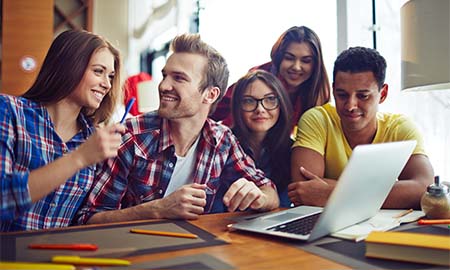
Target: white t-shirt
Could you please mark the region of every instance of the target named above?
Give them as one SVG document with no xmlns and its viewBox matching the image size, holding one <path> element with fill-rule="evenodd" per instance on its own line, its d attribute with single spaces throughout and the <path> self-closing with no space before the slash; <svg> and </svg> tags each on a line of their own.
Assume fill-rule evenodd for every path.
<svg viewBox="0 0 450 270">
<path fill-rule="evenodd" d="M 199 136 L 183 158 L 175 154 L 177 160 L 175 165 L 174 170 L 165 193 L 164 198 L 182 186 L 187 184 L 192 183 L 193 174 L 195 167 L 196 155 L 195 155 L 200 136 Z"/>
</svg>

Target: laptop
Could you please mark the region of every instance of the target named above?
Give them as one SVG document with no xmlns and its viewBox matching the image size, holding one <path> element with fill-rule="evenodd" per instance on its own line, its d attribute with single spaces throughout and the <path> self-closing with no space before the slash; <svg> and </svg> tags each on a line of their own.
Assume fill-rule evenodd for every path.
<svg viewBox="0 0 450 270">
<path fill-rule="evenodd" d="M 417 141 L 402 141 L 377 144 L 361 145 L 354 148 L 352 154 L 324 208 L 311 206 L 300 206 L 277 212 L 260 215 L 255 218 L 244 219 L 228 226 L 234 229 L 300 240 L 312 241 L 373 217 L 378 212 L 393 186 L 415 147 Z"/>
</svg>

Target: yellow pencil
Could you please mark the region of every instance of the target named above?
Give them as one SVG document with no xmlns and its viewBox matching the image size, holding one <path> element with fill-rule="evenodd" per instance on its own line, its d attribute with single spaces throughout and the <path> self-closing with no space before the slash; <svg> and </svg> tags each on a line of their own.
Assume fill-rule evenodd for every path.
<svg viewBox="0 0 450 270">
<path fill-rule="evenodd" d="M 112 258 L 100 258 L 84 257 L 68 255 L 64 255 L 60 256 L 53 256 L 52 258 L 52 262 L 57 263 L 70 263 L 76 265 L 85 265 L 106 266 L 127 266 L 131 264 L 131 262 L 127 260 L 118 259 Z"/>
<path fill-rule="evenodd" d="M 413 212 L 413 209 L 409 209 L 404 211 L 403 211 L 398 214 L 395 216 L 393 217 L 396 218 L 400 218 L 407 215 L 412 212 Z"/>
<path fill-rule="evenodd" d="M 24 269 L 53 270 L 74 270 L 76 269 L 74 265 L 64 264 L 39 263 L 21 262 L 0 262 L 0 269 Z"/>
<path fill-rule="evenodd" d="M 194 239 L 199 237 L 198 236 L 194 234 L 186 233 L 166 232 L 164 231 L 158 231 L 139 229 L 131 229 L 130 232 L 135 233 L 142 234 L 157 235 L 162 236 L 177 237 L 186 238 L 190 238 Z"/>
</svg>

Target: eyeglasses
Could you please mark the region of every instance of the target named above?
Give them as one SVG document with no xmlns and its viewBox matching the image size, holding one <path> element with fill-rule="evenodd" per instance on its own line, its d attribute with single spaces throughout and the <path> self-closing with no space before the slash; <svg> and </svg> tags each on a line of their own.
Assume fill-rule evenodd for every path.
<svg viewBox="0 0 450 270">
<path fill-rule="evenodd" d="M 263 98 L 259 99 L 254 98 L 249 96 L 244 96 L 241 101 L 241 106 L 242 110 L 248 112 L 252 112 L 256 110 L 260 102 L 263 107 L 263 108 L 269 111 L 269 110 L 273 110 L 279 107 L 279 100 L 278 96 L 267 96 Z"/>
</svg>

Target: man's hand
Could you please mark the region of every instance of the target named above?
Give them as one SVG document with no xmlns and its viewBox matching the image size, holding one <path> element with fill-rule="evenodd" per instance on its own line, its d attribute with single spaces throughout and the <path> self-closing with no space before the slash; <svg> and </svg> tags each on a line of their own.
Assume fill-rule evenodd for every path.
<svg viewBox="0 0 450 270">
<path fill-rule="evenodd" d="M 312 173 L 306 169 L 300 166 L 300 171 L 307 181 L 299 181 L 289 184 L 288 189 L 288 196 L 295 206 L 302 205 L 322 206 L 323 207 L 326 203 L 330 194 L 334 187 L 330 185 L 323 179 Z"/>
<path fill-rule="evenodd" d="M 175 219 L 197 219 L 199 215 L 203 214 L 206 203 L 206 194 L 205 190 L 206 186 L 205 184 L 198 184 L 194 183 L 183 186 L 166 197 L 161 199 L 158 208 L 160 218 Z"/>
<path fill-rule="evenodd" d="M 228 212 L 233 212 L 237 209 L 243 211 L 249 207 L 252 209 L 257 210 L 262 208 L 266 206 L 267 201 L 267 197 L 260 188 L 256 186 L 254 182 L 247 180 L 243 178 L 240 178 L 232 184 L 228 190 L 225 194 L 223 200 L 224 204 L 228 207 Z"/>
</svg>

